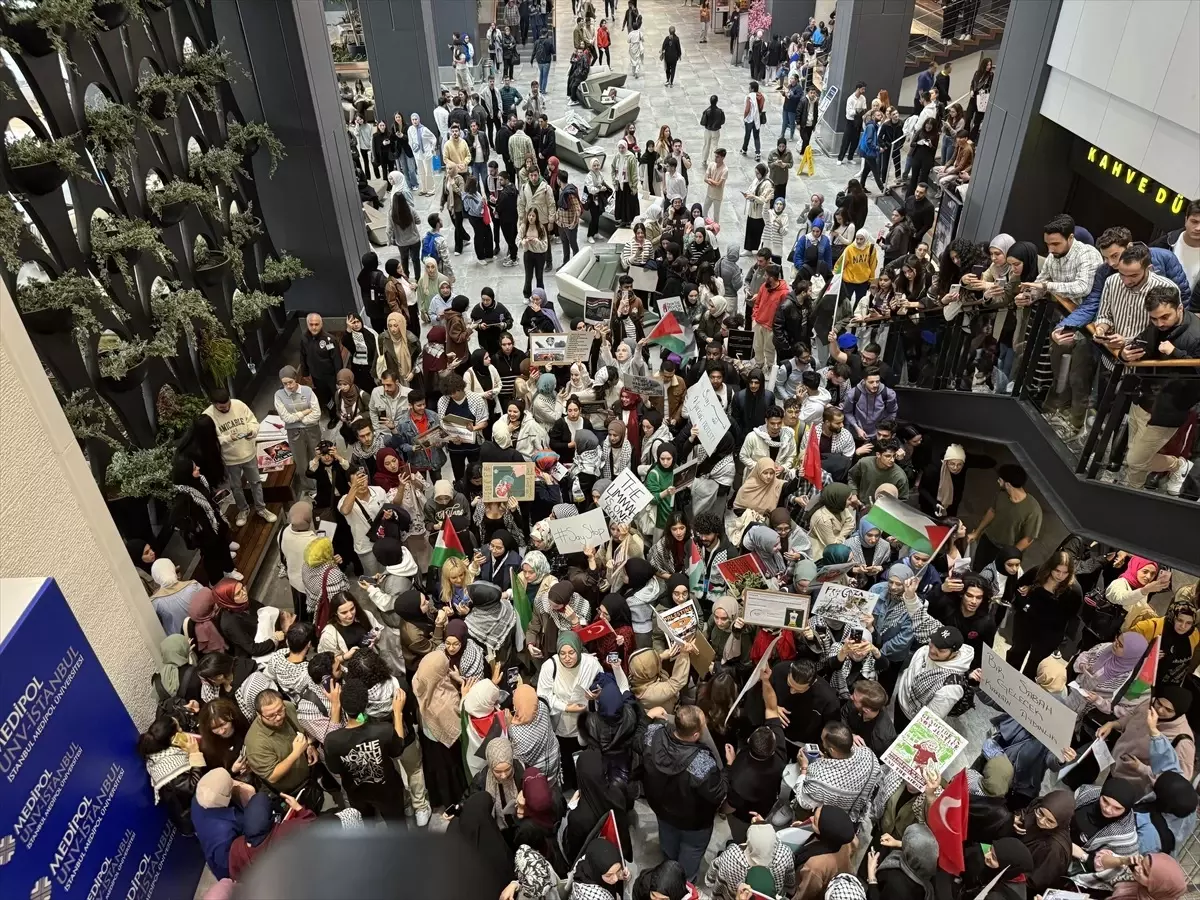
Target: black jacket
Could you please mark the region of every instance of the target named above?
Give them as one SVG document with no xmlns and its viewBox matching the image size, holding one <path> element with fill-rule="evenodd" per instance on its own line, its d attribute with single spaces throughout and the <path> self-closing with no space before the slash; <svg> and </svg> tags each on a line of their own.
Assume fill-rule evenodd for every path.
<svg viewBox="0 0 1200 900">
<path fill-rule="evenodd" d="M 228 645 L 230 654 L 236 657 L 251 658 L 268 654 L 276 649 L 277 645 L 273 639 L 255 642 L 258 620 L 258 613 L 263 604 L 251 599 L 241 610 L 221 609 L 217 621 L 218 629 Z"/>
<path fill-rule="evenodd" d="M 1140 407 L 1150 413 L 1149 425 L 1176 428 L 1185 423 L 1190 410 L 1200 399 L 1200 380 L 1195 376 L 1200 375 L 1200 321 L 1195 314 L 1185 312 L 1184 322 L 1164 333 L 1151 324 L 1138 337 L 1145 349 L 1143 360 L 1174 359 L 1197 359 L 1197 367 L 1163 368 L 1161 375 L 1142 377 L 1137 402 Z M 1159 351 L 1159 344 L 1165 341 L 1174 345 L 1174 350 L 1169 357 Z"/>
<path fill-rule="evenodd" d="M 846 700 L 841 709 L 841 718 L 853 734 L 861 738 L 869 749 L 881 758 L 897 737 L 895 725 L 887 711 L 883 709 L 873 720 L 865 721 L 851 700 Z"/>
<path fill-rule="evenodd" d="M 505 125 L 500 127 L 496 133 L 495 148 L 504 160 L 508 161 L 509 157 L 508 151 L 509 141 L 514 132 Z"/>
<path fill-rule="evenodd" d="M 773 325 L 773 341 L 779 360 L 791 359 L 796 345 L 802 342 L 806 343 L 811 331 L 811 326 L 804 307 L 797 301 L 794 293 L 789 293 L 780 304 L 777 310 Z"/>
<path fill-rule="evenodd" d="M 544 129 L 538 128 L 533 136 L 532 134 L 535 150 L 539 157 L 546 159 L 557 155 L 556 144 L 556 130 L 552 125 Z"/>
<path fill-rule="evenodd" d="M 552 62 L 554 51 L 554 47 L 553 43 L 548 36 L 542 36 L 534 45 L 531 55 L 531 63 L 548 63 Z"/>
<path fill-rule="evenodd" d="M 642 706 L 631 693 L 627 693 L 619 715 L 615 721 L 606 720 L 597 711 L 590 709 L 581 715 L 578 724 L 580 740 L 586 749 L 594 748 L 599 750 L 603 756 L 618 757 L 626 756 L 636 750 L 635 736 L 646 717 Z"/>
<path fill-rule="evenodd" d="M 475 323 L 486 323 L 490 327 L 477 331 L 479 345 L 488 352 L 494 366 L 500 351 L 500 340 L 502 332 L 511 330 L 513 326 L 513 318 L 510 312 L 498 301 L 494 301 L 490 307 L 485 307 L 481 302 L 474 307 L 471 312 L 471 320 Z"/>
<path fill-rule="evenodd" d="M 797 116 L 796 121 L 798 126 L 803 127 L 808 127 L 807 123 L 809 115 L 810 105 L 816 105 L 819 109 L 819 103 L 815 104 L 811 104 L 806 94 L 801 100 L 797 110 Z M 820 121 L 819 112 L 813 127 Z"/>
<path fill-rule="evenodd" d="M 498 193 L 495 206 L 497 215 L 502 225 L 510 225 L 515 228 L 518 224 L 518 203 L 519 193 L 514 185 L 510 184 Z"/>
<path fill-rule="evenodd" d="M 717 105 L 711 105 L 701 113 L 700 121 L 700 125 L 707 130 L 713 131 L 717 131 L 721 129 L 725 122 L 725 113 Z"/>
<path fill-rule="evenodd" d="M 464 134 L 468 131 L 470 119 L 470 116 L 465 107 L 458 106 L 451 109 L 448 119 L 448 126 L 458 125 Z"/>
<path fill-rule="evenodd" d="M 904 208 L 905 213 L 913 227 L 914 237 L 919 240 L 932 226 L 935 214 L 935 209 L 928 197 L 920 201 L 911 196 L 905 201 Z"/>
<path fill-rule="evenodd" d="M 727 793 L 727 772 L 704 745 L 680 741 L 665 724 L 654 723 L 646 731 L 643 753 L 643 784 L 647 802 L 660 819 L 681 830 L 696 830 L 709 828 Z"/>
<path fill-rule="evenodd" d="M 930 615 L 945 625 L 957 628 L 963 636 L 965 643 L 974 649 L 973 669 L 982 666 L 982 646 L 992 644 L 997 630 L 997 626 L 986 599 L 972 616 L 968 617 L 962 612 L 961 605 L 962 594 L 957 592 L 947 593 L 936 589 L 930 597 L 928 608 Z"/>
<path fill-rule="evenodd" d="M 342 368 L 342 359 L 339 345 L 332 335 L 323 330 L 316 337 L 305 329 L 300 339 L 300 364 L 299 375 L 309 376 L 316 380 L 331 382 L 335 380 L 337 371 Z"/>
<path fill-rule="evenodd" d="M 661 50 L 663 57 L 666 61 L 677 61 L 682 55 L 681 43 L 678 35 L 669 35 L 664 39 Z"/>
<path fill-rule="evenodd" d="M 377 130 L 372 134 L 373 154 L 373 158 L 376 163 L 382 165 L 390 163 L 394 158 L 394 151 L 393 136 L 391 132 L 386 129 L 383 133 Z"/>
</svg>

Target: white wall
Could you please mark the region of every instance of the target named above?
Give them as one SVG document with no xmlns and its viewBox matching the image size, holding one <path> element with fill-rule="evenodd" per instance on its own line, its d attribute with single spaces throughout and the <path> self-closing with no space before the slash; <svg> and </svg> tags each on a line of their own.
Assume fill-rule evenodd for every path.
<svg viewBox="0 0 1200 900">
<path fill-rule="evenodd" d="M 8 439 L 0 482 L 0 579 L 40 579 L 36 582 L 0 581 L 1 629 L 12 627 L 43 577 L 55 578 L 114 687 L 139 728 L 148 725 L 154 716 L 155 700 L 149 677 L 158 668 L 158 646 L 164 635 L 115 526 L 7 290 L 0 283 L 0 431 Z"/>
<path fill-rule="evenodd" d="M 1040 113 L 1164 185 L 1190 198 L 1200 197 L 1200 54 L 1196 53 L 1200 35 L 1200 0 L 1064 0 L 1048 59 L 1051 69 Z"/>
</svg>

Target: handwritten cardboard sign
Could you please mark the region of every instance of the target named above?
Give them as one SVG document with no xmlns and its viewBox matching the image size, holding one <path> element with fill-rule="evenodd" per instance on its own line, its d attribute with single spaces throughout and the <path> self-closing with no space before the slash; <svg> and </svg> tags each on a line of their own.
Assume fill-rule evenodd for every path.
<svg viewBox="0 0 1200 900">
<path fill-rule="evenodd" d="M 609 540 L 608 524 L 602 509 L 594 509 L 584 513 L 564 519 L 548 519 L 547 521 L 558 552 L 565 554 L 581 552 L 587 548 L 600 546 Z"/>
<path fill-rule="evenodd" d="M 613 524 L 625 524 L 630 522 L 654 499 L 650 492 L 631 470 L 627 469 L 621 472 L 607 488 L 601 498 L 601 508 Z"/>
<path fill-rule="evenodd" d="M 1056 756 L 1059 760 L 1063 759 L 1063 749 L 1071 745 L 1076 722 L 1076 712 L 1010 665 L 989 646 L 984 645 L 983 650 L 981 689 Z"/>
<path fill-rule="evenodd" d="M 705 377 L 688 389 L 687 398 L 690 419 L 693 425 L 699 429 L 699 438 L 707 454 L 713 454 L 721 440 L 730 428 L 730 421 L 709 379 Z"/>
</svg>

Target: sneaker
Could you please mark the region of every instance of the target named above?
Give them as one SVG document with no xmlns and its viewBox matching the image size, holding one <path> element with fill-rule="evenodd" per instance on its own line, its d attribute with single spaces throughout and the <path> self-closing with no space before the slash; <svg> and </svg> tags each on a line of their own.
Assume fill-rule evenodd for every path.
<svg viewBox="0 0 1200 900">
<path fill-rule="evenodd" d="M 244 576 L 240 572 L 235 569 L 223 573 L 224 577 L 232 579 L 240 582 L 244 580 Z"/>
<path fill-rule="evenodd" d="M 592 244 L 596 243 L 596 240 L 594 236 L 589 236 L 587 239 L 588 243 Z"/>
<path fill-rule="evenodd" d="M 277 515 L 273 513 L 264 507 L 255 511 L 264 521 L 270 523 L 275 523 L 278 519 Z"/>
<path fill-rule="evenodd" d="M 842 159 L 838 159 L 835 163 L 839 166 L 843 166 L 844 165 L 844 161 Z"/>
<path fill-rule="evenodd" d="M 415 819 L 418 827 L 423 827 L 427 826 L 431 818 L 431 810 L 428 808 L 416 811 Z"/>
<path fill-rule="evenodd" d="M 504 267 L 513 267 L 517 264 L 516 260 L 506 258 L 501 264 Z"/>
<path fill-rule="evenodd" d="M 229 542 L 229 549 L 232 553 L 236 553 L 240 548 L 240 544 L 237 542 Z"/>
<path fill-rule="evenodd" d="M 249 509 L 244 510 L 239 510 L 235 519 L 235 527 L 240 528 L 247 524 L 249 513 Z"/>
<path fill-rule="evenodd" d="M 1171 472 L 1167 479 L 1165 490 L 1168 495 L 1173 496 L 1180 496 L 1183 485 L 1193 468 L 1194 464 L 1191 460 L 1181 460 L 1180 464 L 1175 471 Z"/>
<path fill-rule="evenodd" d="M 761 155 L 758 151 L 755 154 L 755 161 L 760 163 L 761 159 Z"/>
<path fill-rule="evenodd" d="M 454 256 L 461 256 L 461 251 L 457 250 L 456 250 L 452 252 Z"/>
</svg>

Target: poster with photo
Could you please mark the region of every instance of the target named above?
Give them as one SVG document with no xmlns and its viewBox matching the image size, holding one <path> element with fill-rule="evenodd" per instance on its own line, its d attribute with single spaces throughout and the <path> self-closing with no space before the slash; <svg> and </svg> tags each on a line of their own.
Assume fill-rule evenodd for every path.
<svg viewBox="0 0 1200 900">
<path fill-rule="evenodd" d="M 530 365 L 545 366 L 564 364 L 570 361 L 568 357 L 569 333 L 532 333 L 530 337 Z"/>
<path fill-rule="evenodd" d="M 673 471 L 673 478 L 672 485 L 678 492 L 691 485 L 696 476 L 700 460 L 693 460 L 676 467 Z"/>
<path fill-rule="evenodd" d="M 584 321 L 589 324 L 607 324 L 611 318 L 613 303 L 612 295 L 602 294 L 585 294 L 584 307 Z"/>
<path fill-rule="evenodd" d="M 475 443 L 476 435 L 474 428 L 475 424 L 472 420 L 452 414 L 446 414 L 441 421 L 441 427 L 447 439 L 457 438 L 462 442 L 470 444 Z"/>
<path fill-rule="evenodd" d="M 744 610 L 742 617 L 746 623 L 773 628 L 785 628 L 795 630 L 801 630 L 807 627 L 811 598 L 806 595 L 751 589 L 744 592 Z"/>
<path fill-rule="evenodd" d="M 625 373 L 620 377 L 625 388 L 646 398 L 665 397 L 666 387 L 664 382 L 656 378 L 629 373 Z"/>
<path fill-rule="evenodd" d="M 811 616 L 828 622 L 833 621 L 851 625 L 862 625 L 865 616 L 873 612 L 878 596 L 869 592 L 843 585 L 827 583 L 822 585 L 811 608 Z"/>
<path fill-rule="evenodd" d="M 413 441 L 414 448 L 426 449 L 446 443 L 446 434 L 442 426 L 439 425 L 428 429 L 423 433 L 417 435 Z"/>
<path fill-rule="evenodd" d="M 693 600 L 689 600 L 670 609 L 658 613 L 665 634 L 669 630 L 672 635 L 679 640 L 688 641 L 700 626 L 702 620 Z"/>
<path fill-rule="evenodd" d="M 740 578 L 748 574 L 757 574 L 765 580 L 765 576 L 760 562 L 754 553 L 747 553 L 716 565 L 727 585 L 732 586 Z"/>
<path fill-rule="evenodd" d="M 482 463 L 482 498 L 484 502 L 505 502 L 509 500 L 515 500 L 519 502 L 528 502 L 533 500 L 535 479 L 532 462 L 520 463 Z"/>
<path fill-rule="evenodd" d="M 261 472 L 268 472 L 281 470 L 292 461 L 292 452 L 287 441 L 268 444 L 258 444 L 256 450 L 256 459 L 258 467 Z"/>
<path fill-rule="evenodd" d="M 881 762 L 889 766 L 911 786 L 919 792 L 925 789 L 925 771 L 932 770 L 941 776 L 969 741 L 927 708 L 923 707 L 883 755 Z"/>
</svg>

